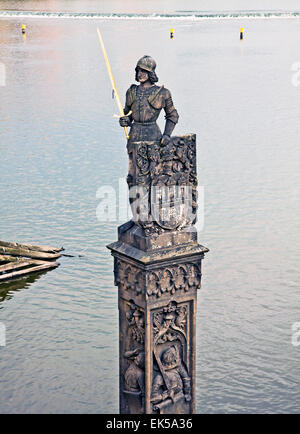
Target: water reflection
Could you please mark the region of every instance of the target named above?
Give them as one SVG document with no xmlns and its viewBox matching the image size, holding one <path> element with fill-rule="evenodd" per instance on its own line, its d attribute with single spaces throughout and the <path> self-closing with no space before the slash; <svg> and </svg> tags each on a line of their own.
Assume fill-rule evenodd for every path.
<svg viewBox="0 0 300 434">
<path fill-rule="evenodd" d="M 43 275 L 47 273 L 47 271 L 41 271 L 43 272 L 38 272 L 26 277 L 24 277 L 0 284 L 0 303 L 4 302 L 6 300 L 11 300 L 15 292 L 18 292 L 23 289 L 27 288 L 33 283 L 39 279 Z M 0 309 L 2 309 L 2 307 L 0 304 Z"/>
</svg>

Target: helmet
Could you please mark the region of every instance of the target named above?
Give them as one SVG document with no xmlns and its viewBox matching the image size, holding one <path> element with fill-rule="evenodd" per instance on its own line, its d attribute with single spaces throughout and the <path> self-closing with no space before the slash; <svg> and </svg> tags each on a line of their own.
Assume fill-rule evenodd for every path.
<svg viewBox="0 0 300 434">
<path fill-rule="evenodd" d="M 147 55 L 144 56 L 138 60 L 136 68 L 138 68 L 138 67 L 149 72 L 154 72 L 156 67 L 156 63 L 154 59 L 151 57 Z"/>
</svg>

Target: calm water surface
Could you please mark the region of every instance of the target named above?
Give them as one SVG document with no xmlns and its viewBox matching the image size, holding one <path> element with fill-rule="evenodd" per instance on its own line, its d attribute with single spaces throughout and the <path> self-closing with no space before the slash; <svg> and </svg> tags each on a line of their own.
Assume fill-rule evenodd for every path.
<svg viewBox="0 0 300 434">
<path fill-rule="evenodd" d="M 146 21 L 89 19 L 26 18 L 27 38 L 23 38 L 19 31 L 24 19 L 1 17 L 0 22 L 0 61 L 6 66 L 6 86 L 0 87 L 0 239 L 63 246 L 68 252 L 82 257 L 60 258 L 61 267 L 53 271 L 0 287 L 0 321 L 6 325 L 7 345 L 0 348 L 0 413 L 112 413 L 118 411 L 118 329 L 117 292 L 113 284 L 113 261 L 105 246 L 116 239 L 117 221 L 98 222 L 96 190 L 105 184 L 118 188 L 118 179 L 127 175 L 127 158 L 123 132 L 112 115 L 117 112 L 96 33 L 97 26 L 101 27 L 122 99 L 129 84 L 134 83 L 134 68 L 138 57 L 148 53 L 157 60 L 159 81 L 170 89 L 180 116 L 176 134 L 197 133 L 199 183 L 205 188 L 205 225 L 199 236 L 200 242 L 211 249 L 204 261 L 202 286 L 198 300 L 197 335 L 197 413 L 300 412 L 300 348 L 291 345 L 292 323 L 300 321 L 300 233 L 299 229 L 300 145 L 300 88 L 292 85 L 292 64 L 299 61 L 300 19 L 183 21 Z M 50 2 L 0 2 L 0 9 L 25 9 L 48 10 Z M 245 41 L 238 41 L 241 23 L 246 29 Z M 175 26 L 175 40 L 169 40 L 169 29 Z M 64 11 L 71 2 L 55 2 Z M 82 13 L 86 2 L 75 2 Z"/>
</svg>

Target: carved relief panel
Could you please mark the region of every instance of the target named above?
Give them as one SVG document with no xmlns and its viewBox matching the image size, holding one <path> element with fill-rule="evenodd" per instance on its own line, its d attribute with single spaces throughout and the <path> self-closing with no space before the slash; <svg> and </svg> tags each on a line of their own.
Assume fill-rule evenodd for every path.
<svg viewBox="0 0 300 434">
<path fill-rule="evenodd" d="M 163 294 L 169 294 L 174 295 L 176 292 L 181 290 L 185 292 L 193 290 L 200 289 L 201 283 L 201 262 L 180 264 L 152 270 L 144 271 L 125 262 L 117 259 L 115 261 L 115 282 L 121 290 L 130 294 L 132 291 L 132 296 L 137 296 L 145 293 L 150 297 L 160 298 Z"/>
<path fill-rule="evenodd" d="M 174 413 L 180 414 L 192 412 L 191 405 L 193 391 L 192 390 L 193 361 L 192 352 L 192 335 L 193 331 L 191 325 L 191 305 L 192 301 L 188 302 L 178 303 L 171 301 L 167 306 L 153 310 L 151 315 L 152 321 L 152 344 L 153 360 L 151 392 L 151 405 L 153 413 L 171 414 Z"/>
<path fill-rule="evenodd" d="M 146 289 L 148 297 L 153 296 L 159 298 L 165 294 L 169 294 L 173 295 L 177 292 L 181 290 L 185 293 L 189 291 L 199 289 L 201 285 L 201 263 L 185 263 L 166 267 L 162 269 L 149 271 L 146 276 Z"/>
<path fill-rule="evenodd" d="M 133 205 L 135 193 L 131 198 L 131 203 L 136 223 L 145 229 L 145 234 L 149 235 L 175 229 L 180 230 L 184 227 L 195 223 L 197 207 L 197 184 L 196 161 L 196 136 L 192 134 L 179 137 L 173 137 L 168 145 L 163 147 L 154 142 L 135 142 L 133 150 L 133 159 L 134 175 L 132 179 L 132 185 L 138 187 L 137 192 L 140 203 L 145 212 Z M 141 200 L 141 190 L 142 194 L 143 200 Z"/>
<path fill-rule="evenodd" d="M 144 311 L 131 300 L 127 301 L 122 299 L 120 312 L 121 328 L 125 332 L 120 343 L 120 399 L 121 408 L 125 413 L 134 414 L 144 413 L 145 403 L 145 351 L 144 347 L 145 339 L 145 332 Z"/>
</svg>

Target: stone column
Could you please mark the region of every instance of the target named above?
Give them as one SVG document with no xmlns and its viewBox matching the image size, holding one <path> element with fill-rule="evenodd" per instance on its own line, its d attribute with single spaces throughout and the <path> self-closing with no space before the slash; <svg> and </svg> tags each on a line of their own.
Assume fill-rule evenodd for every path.
<svg viewBox="0 0 300 434">
<path fill-rule="evenodd" d="M 131 160 L 134 168 L 130 181 L 137 189 L 131 199 L 134 221 L 128 222 L 118 228 L 118 241 L 108 246 L 114 257 L 115 284 L 118 288 L 120 342 L 119 346 L 120 372 L 120 413 L 135 414 L 141 413 L 154 414 L 189 414 L 195 412 L 195 373 L 197 292 L 201 284 L 201 262 L 208 249 L 198 244 L 195 227 L 197 202 L 196 151 L 195 134 L 179 137 L 174 137 L 168 146 L 161 148 L 154 142 L 139 142 L 134 145 Z M 146 219 L 144 210 L 148 208 Z"/>
</svg>

